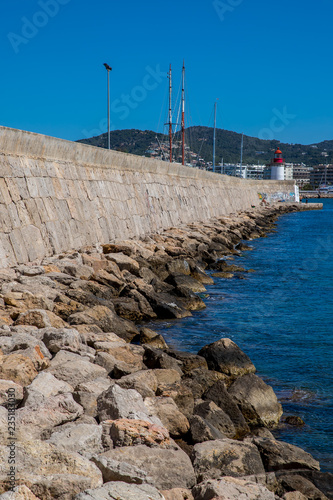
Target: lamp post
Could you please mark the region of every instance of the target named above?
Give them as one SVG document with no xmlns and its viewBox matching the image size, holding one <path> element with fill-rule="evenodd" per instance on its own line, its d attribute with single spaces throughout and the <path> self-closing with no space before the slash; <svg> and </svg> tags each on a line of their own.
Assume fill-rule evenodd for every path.
<svg viewBox="0 0 333 500">
<path fill-rule="evenodd" d="M 107 71 L 107 103 L 108 129 L 108 148 L 110 151 L 110 89 L 109 78 L 109 74 L 112 69 L 107 63 L 104 63 L 104 65 Z"/>
</svg>

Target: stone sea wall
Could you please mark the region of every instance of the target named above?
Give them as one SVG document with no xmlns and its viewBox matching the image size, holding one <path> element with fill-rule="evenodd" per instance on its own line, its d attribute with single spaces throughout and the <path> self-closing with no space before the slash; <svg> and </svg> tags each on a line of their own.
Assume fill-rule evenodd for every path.
<svg viewBox="0 0 333 500">
<path fill-rule="evenodd" d="M 98 243 L 104 243 L 158 232 L 166 228 L 194 221 L 203 221 L 215 216 L 225 215 L 259 205 L 262 199 L 295 201 L 295 181 L 256 181 L 233 178 L 146 158 L 103 149 L 23 131 L 0 127 L 0 267 L 9 267 L 17 264 L 38 261 L 49 255 Z"/>
</svg>

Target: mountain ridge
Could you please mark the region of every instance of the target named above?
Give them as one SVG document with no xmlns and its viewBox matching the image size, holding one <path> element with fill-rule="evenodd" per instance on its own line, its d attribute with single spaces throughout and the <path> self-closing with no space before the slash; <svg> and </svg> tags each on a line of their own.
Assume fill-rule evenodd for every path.
<svg viewBox="0 0 333 500">
<path fill-rule="evenodd" d="M 277 140 L 266 140 L 244 135 L 243 142 L 243 164 L 265 164 L 270 161 L 276 148 L 280 147 L 286 161 L 292 163 L 303 163 L 310 167 L 323 163 L 333 163 L 333 140 L 328 140 L 308 145 L 284 143 Z M 168 141 L 166 135 L 149 130 L 129 129 L 111 131 L 110 135 L 111 149 L 139 155 L 152 156 L 148 152 L 153 143 L 156 143 L 156 136 L 161 144 Z M 194 126 L 185 129 L 185 140 L 190 152 L 196 153 L 207 162 L 212 162 L 213 136 L 213 127 Z M 224 163 L 239 163 L 240 159 L 241 137 L 239 133 L 222 129 L 216 129 L 216 164 L 220 163 L 223 159 Z M 98 136 L 77 140 L 79 142 L 99 147 L 107 148 L 107 132 Z M 174 135 L 174 143 L 180 143 L 181 133 L 177 131 Z M 173 150 L 173 158 L 179 158 L 180 149 Z"/>
</svg>

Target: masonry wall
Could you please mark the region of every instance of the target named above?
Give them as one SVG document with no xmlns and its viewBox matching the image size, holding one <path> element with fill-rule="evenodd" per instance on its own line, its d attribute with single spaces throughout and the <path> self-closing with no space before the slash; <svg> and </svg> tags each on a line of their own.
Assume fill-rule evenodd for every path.
<svg viewBox="0 0 333 500">
<path fill-rule="evenodd" d="M 259 204 L 263 196 L 269 201 L 281 199 L 294 200 L 294 181 L 260 181 L 244 180 L 207 172 L 179 165 L 103 149 L 23 131 L 0 127 L 0 268 L 31 261 L 37 261 L 48 255 L 97 243 L 104 243 L 117 239 L 124 239 L 159 231 L 164 228 L 194 221 L 198 221 L 243 210 Z"/>
</svg>

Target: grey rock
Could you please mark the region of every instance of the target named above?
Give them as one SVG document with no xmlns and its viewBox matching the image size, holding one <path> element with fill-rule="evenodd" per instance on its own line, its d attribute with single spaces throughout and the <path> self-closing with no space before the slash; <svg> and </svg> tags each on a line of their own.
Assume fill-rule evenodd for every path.
<svg viewBox="0 0 333 500">
<path fill-rule="evenodd" d="M 91 489 L 77 495 L 74 500 L 164 500 L 163 496 L 157 489 L 150 485 L 146 484 L 138 485 L 124 483 L 119 481 L 106 483 L 103 487 L 92 490 Z"/>
<path fill-rule="evenodd" d="M 174 349 L 168 349 L 167 354 L 181 362 L 181 369 L 185 374 L 191 372 L 196 369 L 208 369 L 207 363 L 205 358 L 201 356 L 194 354 L 186 352 L 178 351 Z"/>
<path fill-rule="evenodd" d="M 105 369 L 88 361 L 79 355 L 65 351 L 59 351 L 51 362 L 47 372 L 52 373 L 57 378 L 71 384 L 74 388 L 81 383 L 93 380 L 99 377 L 105 378 L 108 375 Z"/>
<path fill-rule="evenodd" d="M 123 377 L 117 382 L 119 386 L 125 389 L 134 389 L 141 394 L 143 398 L 148 397 L 154 397 L 157 389 L 157 380 L 153 370 L 141 370 Z"/>
<path fill-rule="evenodd" d="M 222 476 L 228 476 L 239 477 L 247 475 L 264 473 L 264 467 L 259 453 L 255 446 L 249 443 L 244 443 L 225 438 L 220 440 L 208 441 L 201 443 L 195 445 L 192 452 L 192 460 L 198 483 L 207 479 L 217 479 Z"/>
<path fill-rule="evenodd" d="M 127 463 L 134 466 L 147 473 L 147 482 L 159 489 L 169 489 L 178 487 L 185 488 L 191 488 L 195 483 L 195 478 L 193 468 L 190 460 L 186 453 L 179 449 L 151 448 L 144 445 L 117 448 L 110 450 L 98 456 L 98 459 L 105 458 Z"/>
<path fill-rule="evenodd" d="M 312 500 L 327 500 L 327 497 L 319 489 L 315 487 L 313 483 L 307 479 L 297 474 L 293 474 L 291 475 L 286 475 L 279 478 L 280 484 L 286 492 L 294 491 L 298 491 L 302 493 L 307 499 Z"/>
<path fill-rule="evenodd" d="M 153 348 L 147 345 L 144 345 L 145 352 L 144 354 L 143 361 L 148 368 L 153 369 L 172 369 L 177 371 L 181 376 L 183 373 L 181 369 L 182 363 L 179 361 L 173 358 L 161 350 L 159 349 Z"/>
<path fill-rule="evenodd" d="M 87 416 L 96 417 L 97 415 L 97 398 L 114 383 L 110 378 L 104 378 L 100 377 L 89 382 L 83 382 L 77 386 L 73 395 L 74 400 L 83 407 L 84 411 Z"/>
<path fill-rule="evenodd" d="M 171 388 L 176 384 L 179 384 L 181 380 L 181 375 L 178 370 L 168 369 L 154 369 L 154 374 L 157 380 L 157 390 L 161 391 L 167 390 Z"/>
<path fill-rule="evenodd" d="M 61 394 L 72 393 L 74 390 L 72 386 L 66 382 L 59 380 L 50 373 L 42 371 L 35 378 L 30 385 L 24 388 L 24 396 L 23 407 L 35 407 L 43 403 L 47 398 Z"/>
<path fill-rule="evenodd" d="M 228 392 L 238 404 L 247 422 L 251 427 L 262 426 L 269 428 L 273 428 L 277 426 L 283 412 L 281 404 L 279 404 L 276 396 L 272 388 L 266 384 L 264 381 L 254 374 L 248 374 L 239 378 L 229 387 Z"/>
<path fill-rule="evenodd" d="M 118 461 L 104 456 L 93 456 L 91 459 L 93 463 L 95 463 L 102 473 L 104 482 L 117 481 L 121 481 L 132 484 L 141 484 L 147 482 L 147 474 L 144 470 L 140 469 L 134 465 L 122 461 Z"/>
<path fill-rule="evenodd" d="M 99 420 L 101 422 L 109 419 L 113 420 L 121 418 L 125 418 L 145 420 L 160 425 L 162 425 L 161 421 L 154 415 L 152 413 L 144 403 L 142 396 L 135 389 L 124 389 L 116 384 L 100 395 L 97 400 L 97 408 Z"/>
<path fill-rule="evenodd" d="M 200 443 L 205 441 L 221 439 L 227 437 L 223 434 L 212 425 L 205 420 L 201 417 L 197 415 L 193 415 L 190 419 L 190 430 L 193 442 L 196 443 Z"/>
<path fill-rule="evenodd" d="M 142 368 L 140 366 L 134 365 L 118 359 L 113 356 L 113 355 L 106 352 L 98 352 L 95 357 L 94 362 L 98 365 L 103 367 L 112 378 L 118 379 L 136 372 Z"/>
<path fill-rule="evenodd" d="M 253 442 L 257 447 L 260 453 L 266 470 L 271 471 L 297 469 L 305 469 L 318 470 L 320 469 L 319 462 L 314 459 L 310 454 L 298 447 L 284 442 L 265 438 L 254 438 Z"/>
<path fill-rule="evenodd" d="M 204 369 L 199 368 L 191 371 L 184 376 L 183 379 L 186 384 L 192 392 L 195 399 L 201 398 L 204 393 L 218 381 L 228 383 L 229 383 L 230 378 L 226 375 L 216 371 Z"/>
<path fill-rule="evenodd" d="M 199 416 L 225 436 L 231 438 L 235 437 L 236 432 L 233 423 L 228 415 L 219 407 L 215 403 L 211 401 L 206 401 L 195 406 L 194 410 L 194 414 Z"/>
<path fill-rule="evenodd" d="M 37 440 L 27 441 L 22 440 L 17 447 L 17 453 L 16 460 L 20 467 L 20 477 L 23 473 L 23 481 L 29 485 L 29 489 L 40 499 L 52 499 L 71 500 L 79 493 L 89 488 L 96 488 L 102 486 L 102 475 L 99 469 L 89 460 L 76 453 L 70 453 L 59 450 L 55 446 L 45 442 Z M 8 455 L 8 446 L 0 446 L 0 463 L 7 463 Z M 7 470 L 0 472 L 0 478 L 1 484 L 6 478 Z"/>
<path fill-rule="evenodd" d="M 255 367 L 248 356 L 231 340 L 227 338 L 224 338 L 211 344 L 205 346 L 200 350 L 198 354 L 206 359 L 209 369 L 219 371 L 229 376 L 238 377 L 249 373 L 253 373 L 256 371 Z"/>
<path fill-rule="evenodd" d="M 199 484 L 193 488 L 192 492 L 195 500 L 209 500 L 213 499 L 224 500 L 275 500 L 275 495 L 265 487 L 263 485 L 251 482 L 246 479 L 231 477 L 224 477 L 217 480 L 207 480 Z"/>
<path fill-rule="evenodd" d="M 190 427 L 188 420 L 185 415 L 180 412 L 176 404 L 172 398 L 168 397 L 147 397 L 144 401 L 146 407 L 154 414 L 158 417 L 164 426 L 170 433 L 171 437 L 178 438 L 187 433 Z"/>
<path fill-rule="evenodd" d="M 42 403 L 35 406 L 24 407 L 17 410 L 16 413 L 16 418 L 18 433 L 21 439 L 27 439 L 27 435 L 31 439 L 39 439 L 46 433 L 50 433 L 54 427 L 62 424 L 66 422 L 73 421 L 83 414 L 83 408 L 75 402 L 71 394 L 58 394 L 58 395 L 47 398 Z"/>
<path fill-rule="evenodd" d="M 63 329 L 48 328 L 44 330 L 43 341 L 51 353 L 55 354 L 62 349 L 67 350 L 71 352 L 78 352 L 84 348 L 81 342 L 81 337 L 78 331 L 74 329 L 65 328 Z"/>
<path fill-rule="evenodd" d="M 52 357 L 44 342 L 38 339 L 34 336 L 26 333 L 12 333 L 11 336 L 0 336 L 0 348 L 4 354 L 8 354 L 14 351 L 28 349 L 32 346 L 38 345 L 43 356 L 50 359 Z"/>
<path fill-rule="evenodd" d="M 70 452 L 76 452 L 88 458 L 95 454 L 103 452 L 102 441 L 102 427 L 97 425 L 81 424 L 72 423 L 74 424 L 66 429 L 57 430 L 53 432 L 47 442 L 55 445 L 60 450 Z"/>
<path fill-rule="evenodd" d="M 81 312 L 75 313 L 69 316 L 68 321 L 71 325 L 76 325 L 85 324 L 96 325 L 101 328 L 103 332 L 113 332 L 123 339 L 129 342 L 136 336 L 139 335 L 139 331 L 132 322 L 119 318 L 112 310 L 107 307 L 98 305 Z"/>
<path fill-rule="evenodd" d="M 214 402 L 218 406 L 229 416 L 234 425 L 236 433 L 236 437 L 239 438 L 244 436 L 249 433 L 249 427 L 246 422 L 244 417 L 235 401 L 228 392 L 224 383 L 222 380 L 219 380 L 206 391 L 203 395 L 203 399 Z"/>
</svg>

